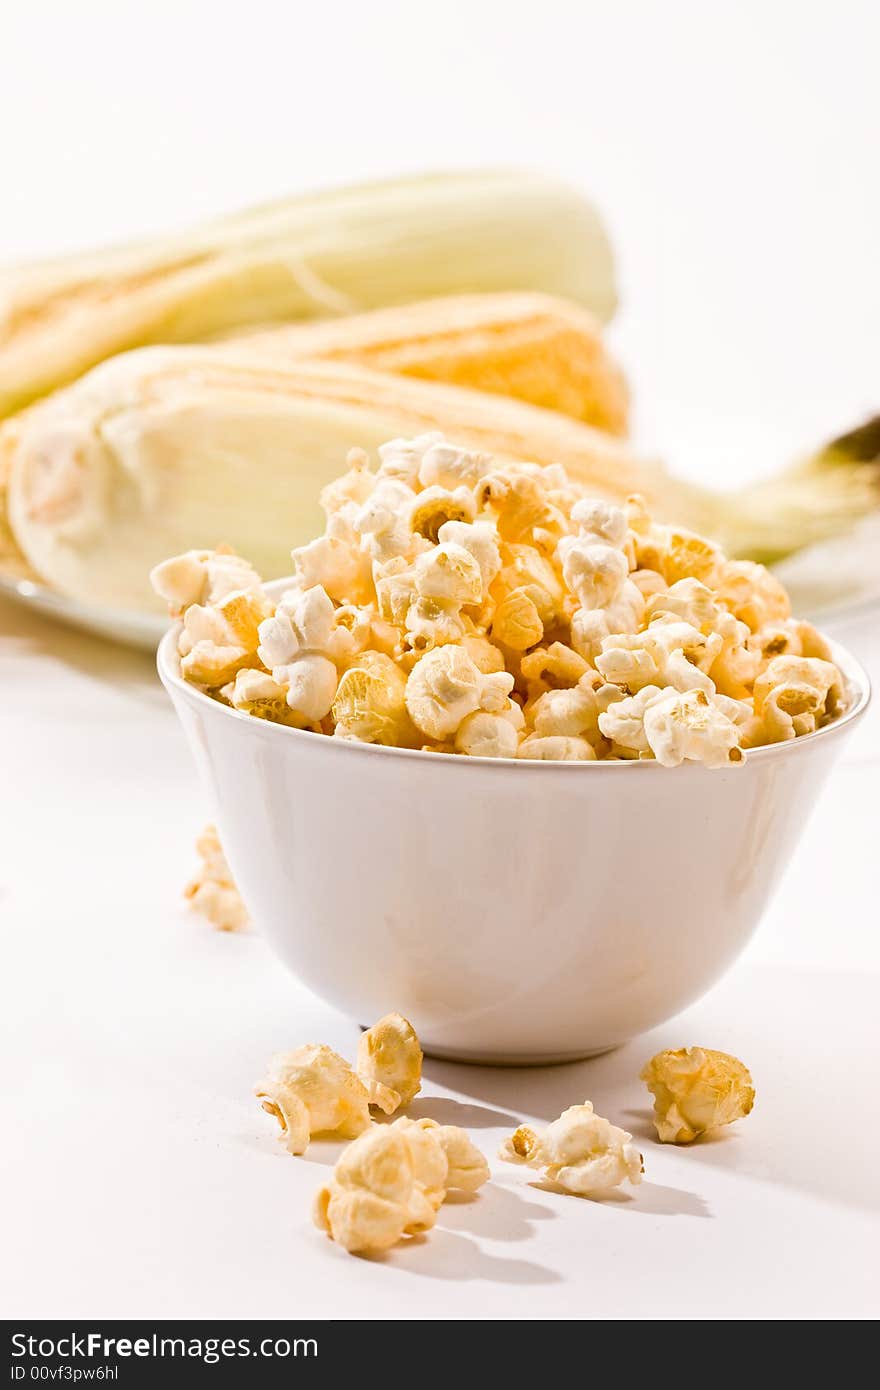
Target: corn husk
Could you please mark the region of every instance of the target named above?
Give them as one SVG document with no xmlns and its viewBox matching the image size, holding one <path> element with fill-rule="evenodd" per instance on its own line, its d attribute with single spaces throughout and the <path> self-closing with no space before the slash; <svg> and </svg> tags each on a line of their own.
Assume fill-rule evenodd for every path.
<svg viewBox="0 0 880 1390">
<path fill-rule="evenodd" d="M 480 171 L 419 176 L 292 198 L 141 243 L 9 269 L 0 274 L 0 419 L 66 383 L 117 352 L 147 344 L 201 342 L 246 328 L 355 312 L 432 296 L 486 291 L 535 289 L 565 296 L 606 320 L 615 307 L 612 257 L 603 227 L 591 205 L 570 188 L 540 176 L 516 171 Z"/>
<path fill-rule="evenodd" d="M 0 470 L 8 473 L 10 522 L 23 554 L 43 580 L 72 597 L 124 610 L 152 606 L 145 578 L 152 564 L 179 550 L 228 543 L 251 560 L 266 579 L 289 572 L 289 547 L 306 542 L 323 529 L 317 500 L 322 487 L 343 470 L 346 453 L 353 442 L 371 451 L 390 438 L 438 429 L 457 442 L 503 457 L 562 463 L 596 493 L 621 498 L 638 489 L 681 514 L 692 490 L 677 487 L 659 467 L 637 459 L 623 442 L 561 414 L 496 395 L 330 361 L 266 362 L 242 349 L 143 348 L 102 365 L 73 386 L 7 422 L 0 432 Z"/>
</svg>

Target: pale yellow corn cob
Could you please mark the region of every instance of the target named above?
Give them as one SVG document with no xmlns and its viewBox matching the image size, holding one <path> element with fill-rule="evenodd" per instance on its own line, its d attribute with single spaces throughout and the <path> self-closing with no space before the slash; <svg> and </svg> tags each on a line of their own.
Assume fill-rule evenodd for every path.
<svg viewBox="0 0 880 1390">
<path fill-rule="evenodd" d="M 622 498 L 637 489 L 679 515 L 689 495 L 658 468 L 636 460 L 622 442 L 560 414 L 491 394 L 379 372 L 348 363 L 303 361 L 272 364 L 242 350 L 168 347 L 125 354 L 97 368 L 73 386 L 7 422 L 0 432 L 0 471 L 9 470 L 9 512 L 14 533 L 28 561 L 48 583 L 79 599 L 133 609 L 151 606 L 145 576 L 152 565 L 176 551 L 228 542 L 269 578 L 289 571 L 289 549 L 321 532 L 318 492 L 339 473 L 352 443 L 372 450 L 389 438 L 438 429 L 454 440 L 502 457 L 561 463 L 598 493 Z"/>
<path fill-rule="evenodd" d="M 484 171 L 412 177 L 294 198 L 140 244 L 9 269 L 0 274 L 0 418 L 57 388 L 118 351 L 148 344 L 198 342 L 244 328 L 359 311 L 436 295 L 533 288 L 568 297 L 607 320 L 615 306 L 612 258 L 605 232 L 591 205 L 571 189 L 540 176 L 512 171 Z"/>
<path fill-rule="evenodd" d="M 333 359 L 429 380 L 443 381 L 518 399 L 557 411 L 614 434 L 626 433 L 628 393 L 624 375 L 605 349 L 598 321 L 590 313 L 564 300 L 534 292 L 443 297 L 294 328 L 280 328 L 239 339 L 241 346 L 270 355 L 274 362 L 290 356 Z"/>
</svg>

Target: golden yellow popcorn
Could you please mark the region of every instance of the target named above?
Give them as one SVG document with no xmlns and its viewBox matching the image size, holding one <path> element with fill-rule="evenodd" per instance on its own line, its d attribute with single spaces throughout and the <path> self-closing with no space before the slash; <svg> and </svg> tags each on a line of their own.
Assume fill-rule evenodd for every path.
<svg viewBox="0 0 880 1390">
<path fill-rule="evenodd" d="M 414 1151 L 405 1135 L 392 1125 L 373 1128 L 350 1144 L 336 1164 L 332 1180 L 316 1194 L 313 1209 L 314 1224 L 351 1253 L 379 1253 L 393 1246 L 405 1236 L 430 1230 L 436 1219 L 436 1209 L 417 1177 Z"/>
<path fill-rule="evenodd" d="M 235 680 L 221 689 L 220 694 L 233 708 L 256 717 L 297 727 L 299 720 L 287 703 L 288 687 L 277 682 L 264 670 L 249 668 L 238 671 Z"/>
<path fill-rule="evenodd" d="M 699 1047 L 662 1051 L 645 1064 L 640 1074 L 654 1098 L 654 1123 L 661 1142 L 685 1144 L 714 1129 L 731 1123 L 749 1114 L 753 1107 L 755 1093 L 750 1073 L 741 1061 L 727 1053 Z"/>
<path fill-rule="evenodd" d="M 236 931 L 244 929 L 248 925 L 249 915 L 233 879 L 214 825 L 207 825 L 197 840 L 196 847 L 202 861 L 199 871 L 185 889 L 185 896 L 193 909 L 222 931 Z"/>
<path fill-rule="evenodd" d="M 642 1156 L 632 1142 L 632 1135 L 595 1114 L 591 1102 L 585 1101 L 566 1110 L 542 1132 L 522 1125 L 506 1140 L 499 1151 L 499 1156 L 506 1161 L 541 1170 L 543 1177 L 569 1193 L 589 1197 L 601 1197 L 626 1181 L 638 1185 L 644 1170 Z"/>
<path fill-rule="evenodd" d="M 343 674 L 338 684 L 331 709 L 337 737 L 398 747 L 417 747 L 420 739 L 407 711 L 405 699 L 407 678 L 390 656 L 374 651 L 366 651 Z"/>
<path fill-rule="evenodd" d="M 372 1103 L 390 1114 L 398 1107 L 399 1098 L 395 1092 L 377 1082 L 367 1088 L 347 1062 L 330 1048 L 322 1044 L 307 1044 L 291 1052 L 275 1054 L 270 1060 L 267 1077 L 255 1086 L 255 1094 L 266 1111 L 279 1121 L 281 1140 L 291 1154 L 303 1154 L 313 1134 L 324 1133 L 349 1138 L 359 1135 L 372 1124 L 369 1108 Z"/>
<path fill-rule="evenodd" d="M 670 767 L 693 761 L 710 768 L 736 766 L 752 748 L 809 735 L 839 716 L 848 694 L 827 642 L 808 624 L 792 619 L 785 589 L 760 564 L 726 560 L 716 544 L 680 527 L 654 523 L 639 496 L 621 506 L 587 496 L 561 466 L 493 459 L 431 433 L 382 445 L 377 468 L 361 450 L 349 454 L 348 471 L 321 494 L 327 518 L 324 535 L 293 552 L 294 584 L 273 603 L 246 562 L 222 550 L 189 552 L 157 567 L 153 580 L 180 619 L 178 646 L 182 676 L 237 710 L 322 735 L 461 756 L 580 762 L 645 759 Z"/>
<path fill-rule="evenodd" d="M 435 1224 L 436 1213 L 451 1187 L 473 1192 L 489 1178 L 488 1164 L 462 1129 L 425 1118 L 417 1121 L 402 1119 L 386 1126 L 375 1126 L 348 1146 L 337 1163 L 331 1182 L 317 1193 L 313 1208 L 314 1223 L 351 1253 L 382 1252 L 407 1235 L 425 1232 Z"/>
<path fill-rule="evenodd" d="M 468 522 L 474 519 L 475 507 L 471 492 L 465 487 L 457 488 L 451 492 L 442 487 L 430 486 L 415 497 L 407 518 L 410 530 L 434 544 L 438 542 L 439 532 L 443 526 L 451 522 Z"/>
<path fill-rule="evenodd" d="M 415 1030 L 408 1020 L 398 1013 L 389 1013 L 362 1034 L 358 1044 L 355 1070 L 365 1085 L 376 1083 L 397 1093 L 400 1107 L 406 1107 L 420 1091 L 423 1054 Z"/>
<path fill-rule="evenodd" d="M 501 537 L 506 541 L 516 543 L 523 540 L 534 527 L 546 527 L 554 521 L 553 509 L 541 484 L 540 470 L 536 473 L 521 465 L 508 465 L 503 468 L 492 469 L 486 472 L 474 491 L 478 510 L 493 518 Z"/>
<path fill-rule="evenodd" d="M 508 647 L 517 652 L 522 652 L 540 642 L 543 636 L 543 625 L 536 605 L 525 587 L 512 590 L 500 603 L 495 610 L 490 632 L 491 639 L 503 647 Z"/>
<path fill-rule="evenodd" d="M 670 585 L 685 578 L 694 578 L 708 585 L 717 581 L 723 558 L 718 547 L 688 530 L 671 528 L 668 533 L 667 547 L 660 567 Z"/>
<path fill-rule="evenodd" d="M 716 586 L 718 600 L 753 631 L 757 632 L 769 624 L 782 622 L 791 616 L 790 601 L 782 583 L 762 565 L 749 561 L 736 561 L 723 564 Z"/>
<path fill-rule="evenodd" d="M 432 1119 L 424 1118 L 416 1121 L 402 1119 L 395 1122 L 397 1126 L 420 1126 L 430 1134 L 442 1148 L 447 1162 L 445 1189 L 469 1192 L 477 1191 L 490 1177 L 488 1163 L 481 1151 L 476 1148 L 463 1128 L 451 1125 L 442 1125 Z"/>
<path fill-rule="evenodd" d="M 492 596 L 499 605 L 507 595 L 515 591 L 522 591 L 530 598 L 543 625 L 549 628 L 562 619 L 566 593 L 560 576 L 551 560 L 530 544 L 507 544 L 503 545 L 501 552 L 502 566 L 491 587 Z"/>
<path fill-rule="evenodd" d="M 780 656 L 772 658 L 754 684 L 754 716 L 745 730 L 744 743 L 749 746 L 785 741 L 813 731 L 837 712 L 843 701 L 843 688 L 840 674 L 833 664 L 817 658 Z"/>
</svg>

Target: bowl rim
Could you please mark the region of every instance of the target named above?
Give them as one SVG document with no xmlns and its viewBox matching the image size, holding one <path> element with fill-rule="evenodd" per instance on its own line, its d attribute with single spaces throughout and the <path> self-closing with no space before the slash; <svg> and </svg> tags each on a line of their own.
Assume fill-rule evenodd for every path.
<svg viewBox="0 0 880 1390">
<path fill-rule="evenodd" d="M 457 756 L 438 751 L 400 748 L 335 738 L 260 719 L 221 703 L 181 676 L 176 645 L 182 622 L 174 621 L 159 643 L 156 658 L 159 677 L 169 692 L 175 689 L 197 706 L 204 704 L 213 711 L 246 727 L 252 735 L 293 740 L 292 747 L 301 741 L 313 750 L 317 745 L 349 757 L 354 755 L 424 761 L 460 769 L 470 766 L 506 770 L 542 769 L 552 775 L 570 773 L 572 769 L 599 771 L 637 770 L 643 775 L 702 773 L 709 771 L 700 762 L 686 761 L 676 768 L 667 768 L 653 759 L 575 761 Z M 725 771 L 735 773 L 750 764 L 788 756 L 844 733 L 866 712 L 872 697 L 871 682 L 863 666 L 844 646 L 826 637 L 836 664 L 844 676 L 853 698 L 847 710 L 833 721 L 813 733 L 782 742 L 747 750 L 741 763 L 728 769 L 711 769 L 713 775 Z M 290 580 L 275 580 L 264 585 L 269 591 L 289 584 Z"/>
</svg>

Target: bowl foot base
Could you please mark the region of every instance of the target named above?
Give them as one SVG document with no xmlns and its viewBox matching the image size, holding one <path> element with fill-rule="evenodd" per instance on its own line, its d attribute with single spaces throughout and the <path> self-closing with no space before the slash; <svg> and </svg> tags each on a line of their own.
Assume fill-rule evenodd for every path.
<svg viewBox="0 0 880 1390">
<path fill-rule="evenodd" d="M 441 1061 L 451 1061 L 464 1064 L 503 1067 L 540 1067 L 577 1062 L 602 1055 L 620 1046 L 620 1042 L 611 1043 L 591 1049 L 577 1050 L 568 1052 L 530 1053 L 497 1052 L 454 1048 L 435 1045 L 429 1041 L 421 1040 L 424 1053 L 427 1057 Z"/>
</svg>

